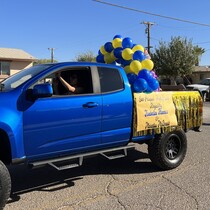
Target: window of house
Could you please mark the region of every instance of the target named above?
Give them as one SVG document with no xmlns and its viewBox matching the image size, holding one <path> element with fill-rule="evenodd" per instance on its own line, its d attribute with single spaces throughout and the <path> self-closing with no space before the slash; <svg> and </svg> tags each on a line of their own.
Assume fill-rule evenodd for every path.
<svg viewBox="0 0 210 210">
<path fill-rule="evenodd" d="M 116 91 L 121 90 L 124 88 L 124 84 L 120 74 L 118 70 L 113 68 L 110 68 L 98 67 L 99 74 L 101 87 L 101 92 L 103 93 Z"/>
<path fill-rule="evenodd" d="M 0 75 L 10 75 L 10 62 L 2 61 L 0 61 Z"/>
</svg>

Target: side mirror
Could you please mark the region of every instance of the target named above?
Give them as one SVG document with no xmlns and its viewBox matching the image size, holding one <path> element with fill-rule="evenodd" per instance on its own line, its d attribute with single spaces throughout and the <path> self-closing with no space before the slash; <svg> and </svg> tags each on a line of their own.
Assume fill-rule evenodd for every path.
<svg viewBox="0 0 210 210">
<path fill-rule="evenodd" d="M 52 85 L 48 83 L 43 83 L 45 84 L 38 84 L 34 86 L 32 93 L 33 97 L 38 98 L 51 97 L 53 94 L 53 90 Z"/>
</svg>

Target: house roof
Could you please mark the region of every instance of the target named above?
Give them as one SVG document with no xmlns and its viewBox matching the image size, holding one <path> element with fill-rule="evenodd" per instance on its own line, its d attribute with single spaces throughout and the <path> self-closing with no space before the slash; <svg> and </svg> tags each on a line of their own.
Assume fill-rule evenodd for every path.
<svg viewBox="0 0 210 210">
<path fill-rule="evenodd" d="M 210 66 L 196 66 L 194 70 L 194 72 L 209 72 L 210 70 Z"/>
<path fill-rule="evenodd" d="M 25 51 L 20 49 L 6 48 L 0 48 L 0 60 L 4 60 L 2 59 L 9 60 L 27 60 L 32 61 L 36 60 L 36 58 L 30 54 L 26 52 Z"/>
</svg>

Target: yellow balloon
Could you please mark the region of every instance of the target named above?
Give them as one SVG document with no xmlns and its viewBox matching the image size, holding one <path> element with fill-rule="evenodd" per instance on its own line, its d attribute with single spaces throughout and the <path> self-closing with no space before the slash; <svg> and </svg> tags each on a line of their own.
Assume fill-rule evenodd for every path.
<svg viewBox="0 0 210 210">
<path fill-rule="evenodd" d="M 126 73 L 126 74 L 131 73 L 133 73 L 131 70 L 129 65 L 128 65 L 124 67 L 124 69 Z"/>
<path fill-rule="evenodd" d="M 112 50 L 110 54 L 112 59 L 113 59 L 114 62 L 117 58 L 114 56 L 114 51 Z"/>
<path fill-rule="evenodd" d="M 116 39 L 112 40 L 112 44 L 114 48 L 122 47 L 122 39 L 118 38 L 114 38 Z"/>
<path fill-rule="evenodd" d="M 130 63 L 130 67 L 131 71 L 132 71 L 136 74 L 138 74 L 138 72 L 142 69 L 142 65 L 140 61 L 134 60 Z"/>
<path fill-rule="evenodd" d="M 131 60 L 133 55 L 133 51 L 129 48 L 125 48 L 122 52 L 122 56 L 124 60 Z"/>
<path fill-rule="evenodd" d="M 150 71 L 151 70 L 154 68 L 154 64 L 152 60 L 146 59 L 142 61 L 141 64 L 142 64 L 142 68 L 144 68 Z"/>
<path fill-rule="evenodd" d="M 114 60 L 111 55 L 112 54 L 108 53 L 104 55 L 104 59 L 105 63 L 110 64 L 114 62 Z"/>
<path fill-rule="evenodd" d="M 107 54 L 107 52 L 104 48 L 104 46 L 101 46 L 100 51 L 103 55 Z"/>
<path fill-rule="evenodd" d="M 143 52 L 144 52 L 144 47 L 141 45 L 136 45 L 132 48 L 133 52 L 134 52 L 138 50 L 139 50 Z"/>
</svg>

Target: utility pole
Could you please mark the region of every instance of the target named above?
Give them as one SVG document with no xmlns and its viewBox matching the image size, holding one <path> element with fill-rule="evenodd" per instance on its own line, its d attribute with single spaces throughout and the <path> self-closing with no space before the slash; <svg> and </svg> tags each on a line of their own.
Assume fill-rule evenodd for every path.
<svg viewBox="0 0 210 210">
<path fill-rule="evenodd" d="M 51 63 L 55 62 L 54 61 L 54 52 L 55 48 L 49 48 L 47 49 L 51 51 Z"/>
<path fill-rule="evenodd" d="M 143 24 L 147 25 L 147 27 L 145 31 L 145 32 L 147 35 L 147 39 L 148 45 L 147 46 L 148 50 L 148 54 L 150 54 L 150 48 L 152 48 L 152 46 L 150 46 L 150 29 L 153 24 L 154 26 L 154 23 L 150 22 L 145 22 L 144 20 Z"/>
</svg>

